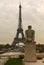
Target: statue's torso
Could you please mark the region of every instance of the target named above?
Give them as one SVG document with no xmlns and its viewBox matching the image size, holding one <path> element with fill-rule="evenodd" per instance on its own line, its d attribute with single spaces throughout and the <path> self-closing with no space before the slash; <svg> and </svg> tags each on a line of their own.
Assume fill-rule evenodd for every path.
<svg viewBox="0 0 44 65">
<path fill-rule="evenodd" d="M 30 30 L 26 30 L 27 40 L 29 41 L 33 41 L 34 35 L 34 30 L 32 30 L 28 31 Z"/>
</svg>

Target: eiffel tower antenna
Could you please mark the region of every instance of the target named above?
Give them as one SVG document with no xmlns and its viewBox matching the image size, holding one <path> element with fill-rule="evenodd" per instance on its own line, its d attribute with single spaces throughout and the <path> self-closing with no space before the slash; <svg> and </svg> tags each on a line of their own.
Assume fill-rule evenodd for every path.
<svg viewBox="0 0 44 65">
<path fill-rule="evenodd" d="M 22 20 L 21 11 L 22 5 L 21 7 L 21 3 L 20 1 L 19 10 L 19 23 L 18 27 L 21 28 L 22 28 Z"/>
<path fill-rule="evenodd" d="M 21 0 L 19 0 L 19 4 L 21 4 Z"/>
</svg>

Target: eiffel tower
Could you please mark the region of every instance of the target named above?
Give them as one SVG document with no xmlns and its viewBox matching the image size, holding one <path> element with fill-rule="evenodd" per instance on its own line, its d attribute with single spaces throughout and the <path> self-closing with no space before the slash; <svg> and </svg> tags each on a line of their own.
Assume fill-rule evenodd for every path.
<svg viewBox="0 0 44 65">
<path fill-rule="evenodd" d="M 13 42 L 12 45 L 17 45 L 15 44 L 21 42 L 24 43 L 25 39 L 22 26 L 22 22 L 21 11 L 21 3 L 19 6 L 19 22 L 17 32 L 16 37 L 15 37 Z M 19 38 L 19 34 L 23 35 L 21 36 L 23 37 Z"/>
</svg>

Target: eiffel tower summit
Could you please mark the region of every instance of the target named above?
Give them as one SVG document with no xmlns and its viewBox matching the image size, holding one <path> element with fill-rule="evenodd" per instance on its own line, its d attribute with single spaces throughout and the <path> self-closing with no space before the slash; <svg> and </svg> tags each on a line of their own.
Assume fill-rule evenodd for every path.
<svg viewBox="0 0 44 65">
<path fill-rule="evenodd" d="M 21 9 L 22 7 L 20 2 L 19 9 L 19 18 L 18 27 L 16 35 L 16 37 L 15 37 L 13 42 L 12 45 L 16 45 L 16 44 L 21 42 L 24 43 L 25 39 L 22 26 L 22 20 L 21 13 Z M 21 38 L 20 39 L 19 34 L 21 34 Z"/>
</svg>

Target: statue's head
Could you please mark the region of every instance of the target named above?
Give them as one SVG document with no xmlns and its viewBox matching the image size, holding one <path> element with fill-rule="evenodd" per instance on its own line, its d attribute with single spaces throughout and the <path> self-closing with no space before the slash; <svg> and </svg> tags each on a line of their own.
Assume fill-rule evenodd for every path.
<svg viewBox="0 0 44 65">
<path fill-rule="evenodd" d="M 32 26 L 30 24 L 28 27 L 28 30 L 31 30 L 32 28 Z"/>
</svg>

